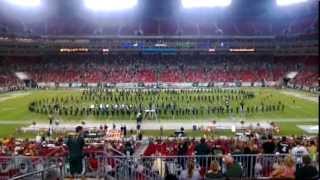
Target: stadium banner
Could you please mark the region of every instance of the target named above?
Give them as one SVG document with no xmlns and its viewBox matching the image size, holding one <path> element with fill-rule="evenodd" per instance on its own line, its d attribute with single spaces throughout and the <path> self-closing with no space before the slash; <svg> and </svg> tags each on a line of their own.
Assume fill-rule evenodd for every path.
<svg viewBox="0 0 320 180">
<path fill-rule="evenodd" d="M 78 88 L 82 86 L 82 84 L 80 83 L 75 83 L 77 82 L 73 83 L 72 82 L 71 87 Z"/>
<path fill-rule="evenodd" d="M 44 82 L 40 82 L 36 84 L 38 85 L 36 86 L 41 87 L 45 87 L 45 83 Z"/>
<path fill-rule="evenodd" d="M 250 82 L 242 82 L 241 85 L 243 87 L 250 87 L 252 83 Z"/>
<path fill-rule="evenodd" d="M 216 87 L 223 87 L 224 83 L 225 82 L 215 82 L 214 85 Z"/>
<path fill-rule="evenodd" d="M 191 88 L 195 87 L 193 85 L 193 83 L 166 83 L 162 82 L 164 83 L 160 83 L 157 85 L 161 88 Z"/>
<path fill-rule="evenodd" d="M 117 83 L 116 82 L 115 87 L 120 88 L 137 88 L 138 87 L 138 83 Z"/>
<path fill-rule="evenodd" d="M 121 140 L 123 137 L 123 132 L 122 134 L 121 130 L 108 130 L 106 133 L 105 141 L 106 140 Z"/>
<path fill-rule="evenodd" d="M 55 83 L 53 82 L 41 82 L 37 83 L 38 87 L 55 87 Z"/>
<path fill-rule="evenodd" d="M 148 88 L 152 87 L 156 87 L 157 85 L 157 83 L 153 83 L 147 82 L 148 83 L 144 83 L 145 88 L 146 87 L 150 87 Z"/>
<path fill-rule="evenodd" d="M 104 86 L 107 87 L 111 87 L 112 88 L 116 86 L 116 83 L 105 83 Z"/>
<path fill-rule="evenodd" d="M 253 86 L 254 84 L 254 87 L 261 87 L 262 85 L 262 83 L 260 82 L 254 82 Z"/>
<path fill-rule="evenodd" d="M 236 83 L 232 82 L 227 82 L 226 81 L 225 86 L 230 87 L 235 87 L 236 85 Z"/>
<path fill-rule="evenodd" d="M 277 82 L 275 81 L 266 81 L 266 86 L 271 87 L 273 87 L 277 85 Z"/>
<path fill-rule="evenodd" d="M 209 83 L 198 83 L 198 87 L 208 87 L 209 85 Z"/>
<path fill-rule="evenodd" d="M 56 83 L 52 82 L 49 82 L 45 85 L 48 87 L 56 87 Z"/>
<path fill-rule="evenodd" d="M 96 83 L 88 83 L 88 87 L 97 87 L 99 85 Z"/>
<path fill-rule="evenodd" d="M 193 83 L 164 83 L 167 84 L 167 87 L 172 88 L 192 88 L 193 87 Z"/>
<path fill-rule="evenodd" d="M 65 88 L 69 87 L 69 83 L 59 83 L 59 87 L 61 87 Z"/>
</svg>

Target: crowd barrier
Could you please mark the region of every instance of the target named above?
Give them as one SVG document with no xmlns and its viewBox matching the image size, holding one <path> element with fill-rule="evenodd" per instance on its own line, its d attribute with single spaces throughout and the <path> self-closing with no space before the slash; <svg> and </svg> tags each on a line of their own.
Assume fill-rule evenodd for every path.
<svg viewBox="0 0 320 180">
<path fill-rule="evenodd" d="M 164 179 L 167 173 L 174 174 L 179 178 L 182 171 L 187 168 L 187 163 L 192 160 L 196 166 L 195 167 L 203 177 L 208 172 L 211 162 L 215 161 L 219 163 L 223 173 L 227 170 L 222 155 L 192 156 L 147 156 L 109 155 L 105 152 L 92 152 L 83 158 L 83 169 L 81 175 L 90 178 L 94 178 L 119 179 L 124 180 L 128 179 L 135 180 L 153 180 Z M 54 171 L 56 175 L 61 179 L 68 177 L 71 177 L 70 170 L 70 165 L 67 157 L 39 157 L 17 156 L 11 156 L 9 157 L 0 157 L 0 180 L 11 179 L 45 179 L 46 175 L 49 170 Z M 280 164 L 288 154 L 257 154 L 242 155 L 232 155 L 235 161 L 241 166 L 242 172 L 242 178 L 247 179 L 267 179 L 270 175 L 276 164 Z M 301 165 L 298 163 L 297 167 Z"/>
<path fill-rule="evenodd" d="M 59 168 L 64 166 L 65 161 L 65 157 L 41 157 L 35 156 L 37 157 L 25 156 L 1 156 L 0 159 L 0 180 L 15 179 L 19 177 L 23 177 L 27 175 L 28 176 L 22 179 L 43 179 L 44 175 L 43 172 L 47 169 L 55 169 L 56 173 L 61 177 L 64 176 L 62 168 Z M 34 172 L 39 172 L 37 173 Z"/>
</svg>

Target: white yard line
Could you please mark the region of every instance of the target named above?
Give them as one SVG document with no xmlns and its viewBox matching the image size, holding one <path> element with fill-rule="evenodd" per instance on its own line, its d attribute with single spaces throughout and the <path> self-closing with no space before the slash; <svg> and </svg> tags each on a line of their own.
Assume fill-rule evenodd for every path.
<svg viewBox="0 0 320 180">
<path fill-rule="evenodd" d="M 318 102 L 318 96 L 316 97 L 307 96 L 302 94 L 302 93 L 287 91 L 280 91 L 280 93 L 287 95 L 293 96 L 298 98 L 310 101 L 317 102 Z"/>
<path fill-rule="evenodd" d="M 22 92 L 24 93 L 19 92 L 21 93 L 16 93 L 8 94 L 7 96 L 1 97 L 0 98 L 0 102 L 7 101 L 5 100 L 13 99 L 17 97 L 19 97 L 26 96 L 30 94 L 29 92 Z"/>
</svg>

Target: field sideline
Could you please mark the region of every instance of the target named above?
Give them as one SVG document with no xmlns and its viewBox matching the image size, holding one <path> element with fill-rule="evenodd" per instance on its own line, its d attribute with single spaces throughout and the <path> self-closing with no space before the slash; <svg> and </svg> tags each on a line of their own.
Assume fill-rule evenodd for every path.
<svg viewBox="0 0 320 180">
<path fill-rule="evenodd" d="M 299 91 L 287 90 L 279 90 L 267 88 L 248 88 L 244 90 L 256 92 L 257 96 L 251 103 L 259 103 L 263 97 L 271 93 L 275 100 L 281 100 L 285 105 L 285 112 L 275 112 L 261 113 L 241 115 L 237 114 L 229 115 L 216 115 L 208 116 L 190 117 L 182 119 L 170 118 L 159 120 L 162 122 L 171 121 L 182 122 L 180 123 L 195 121 L 208 121 L 213 119 L 218 121 L 222 121 L 230 119 L 241 119 L 247 121 L 263 121 L 270 122 L 272 121 L 280 123 L 281 134 L 295 134 L 299 135 L 304 133 L 302 130 L 296 127 L 296 125 L 318 124 L 318 106 L 317 95 Z M 48 122 L 48 116 L 42 114 L 29 112 L 28 107 L 30 102 L 36 99 L 40 99 L 46 97 L 53 97 L 58 96 L 58 97 L 74 95 L 75 96 L 80 96 L 80 90 L 60 90 L 38 90 L 24 91 L 2 94 L 0 94 L 0 138 L 6 136 L 14 134 L 18 136 L 15 132 L 16 128 L 26 125 L 30 125 L 34 121 L 43 123 Z M 83 117 L 78 116 L 74 117 L 66 116 L 62 115 L 59 119 L 62 119 L 63 122 L 78 122 L 85 121 L 88 123 L 88 121 L 105 123 L 120 122 L 126 122 L 134 120 L 135 116 L 130 117 L 130 119 L 126 118 L 112 117 L 96 117 L 92 115 Z"/>
</svg>

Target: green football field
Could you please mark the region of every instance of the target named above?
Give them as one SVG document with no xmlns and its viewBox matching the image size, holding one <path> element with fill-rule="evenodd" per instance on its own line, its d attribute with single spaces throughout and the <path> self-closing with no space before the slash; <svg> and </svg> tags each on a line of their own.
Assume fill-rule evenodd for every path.
<svg viewBox="0 0 320 180">
<path fill-rule="evenodd" d="M 67 113 L 62 110 L 54 115 L 65 122 L 77 122 L 86 121 L 87 123 L 94 122 L 101 122 L 103 123 L 135 121 L 136 113 L 123 113 L 119 112 L 104 114 L 88 113 L 84 112 L 80 114 L 81 109 L 88 108 L 93 105 L 106 104 L 131 104 L 135 105 L 142 104 L 143 107 L 147 107 L 151 102 L 160 106 L 166 105 L 174 102 L 180 111 L 176 110 L 171 115 L 171 111 L 164 113 L 163 109 L 157 116 L 159 120 L 163 122 L 170 121 L 175 121 L 183 123 L 189 121 L 206 121 L 214 119 L 218 121 L 226 121 L 231 118 L 252 121 L 276 122 L 280 127 L 280 134 L 287 135 L 299 135 L 306 134 L 296 125 L 313 125 L 318 124 L 318 106 L 317 95 L 300 91 L 288 90 L 280 90 L 268 88 L 247 88 L 241 90 L 254 94 L 254 97 L 244 99 L 245 107 L 249 107 L 249 111 L 244 113 L 236 112 L 236 108 L 240 106 L 242 96 L 227 90 L 226 92 L 194 92 L 187 94 L 169 94 L 165 93 L 151 94 L 145 94 L 143 100 L 139 99 L 135 100 L 136 93 L 128 95 L 127 99 L 109 99 L 108 97 L 98 98 L 98 94 L 91 98 L 84 98 L 81 90 L 64 90 L 60 89 L 56 90 L 39 90 L 23 91 L 0 94 L 0 137 L 4 137 L 12 135 L 17 136 L 28 136 L 31 134 L 22 134 L 15 131 L 20 127 L 30 125 L 34 122 L 40 122 L 44 123 L 48 122 L 48 116 L 50 112 L 47 105 L 53 105 L 57 98 L 60 105 L 68 108 Z M 209 107 L 225 106 L 225 97 L 234 96 L 230 103 L 231 112 L 220 113 L 209 111 Z M 42 102 L 33 112 L 29 110 L 31 102 Z M 196 108 L 200 111 L 196 114 L 185 111 L 192 108 Z M 157 136 L 159 132 L 149 130 L 145 134 Z M 270 105 L 270 110 L 261 111 L 261 103 L 265 106 Z M 119 97 L 119 93 L 113 93 L 108 96 Z M 189 135 L 200 136 L 195 132 L 190 132 Z M 167 135 L 174 133 L 168 130 L 164 132 Z M 215 97 L 214 101 L 209 100 L 209 96 Z M 75 114 L 75 107 L 80 111 Z M 235 96 L 239 96 L 239 100 L 235 100 Z M 71 108 L 74 110 L 69 114 Z M 45 103 L 46 108 L 42 108 Z M 216 98 L 221 95 L 219 100 Z M 230 134 L 228 131 L 224 134 Z M 281 104 L 278 108 L 279 101 Z"/>
</svg>

